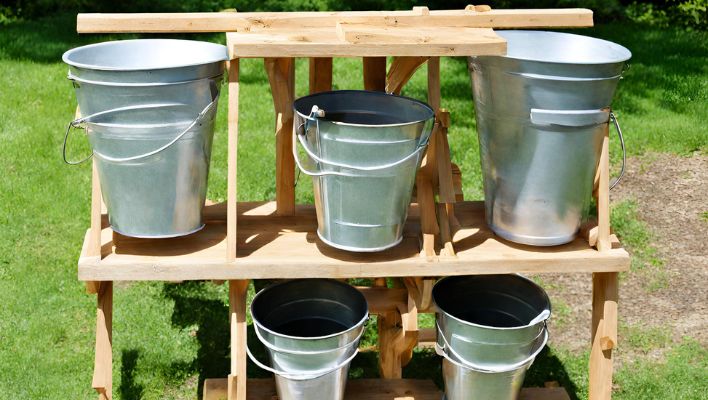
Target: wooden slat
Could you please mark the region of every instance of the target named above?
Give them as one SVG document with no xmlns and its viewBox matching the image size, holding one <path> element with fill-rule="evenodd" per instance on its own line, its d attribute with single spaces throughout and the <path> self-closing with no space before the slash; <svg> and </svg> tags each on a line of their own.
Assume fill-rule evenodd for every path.
<svg viewBox="0 0 708 400">
<path fill-rule="evenodd" d="M 611 249 L 610 236 L 610 229 L 609 182 L 609 124 L 605 124 L 603 141 L 598 169 L 599 169 L 599 177 L 597 191 L 598 230 L 597 239 L 597 249 L 602 252 Z"/>
<path fill-rule="evenodd" d="M 229 400 L 246 400 L 246 390 L 247 378 L 246 371 L 247 321 L 246 313 L 247 293 L 249 282 L 248 280 L 239 280 L 237 281 L 229 281 L 230 330 L 231 347 L 231 371 L 228 388 L 229 396 Z"/>
<path fill-rule="evenodd" d="M 349 379 L 345 395 L 345 400 L 440 400 L 442 394 L 431 380 L 399 379 Z M 248 400 L 278 400 L 273 379 L 248 379 Z M 519 400 L 570 400 L 564 388 L 555 388 L 525 388 L 521 390 Z M 203 400 L 226 400 L 227 379 L 206 379 L 204 383 Z"/>
<path fill-rule="evenodd" d="M 92 382 L 92 386 L 98 393 L 98 400 L 109 400 L 113 399 L 112 390 L 112 325 L 113 303 L 113 283 L 109 281 L 107 282 L 100 282 L 97 295 L 97 309 L 96 332 L 95 353 L 94 370 Z"/>
<path fill-rule="evenodd" d="M 275 216 L 275 203 L 239 203 L 238 252 L 236 262 L 227 262 L 223 256 L 226 250 L 225 230 L 225 207 L 218 205 L 205 208 L 206 227 L 201 231 L 187 237 L 155 240 L 127 238 L 118 234 L 114 243 L 111 227 L 104 228 L 102 234 L 103 260 L 81 254 L 78 271 L 80 280 L 133 280 L 262 279 L 315 277 L 338 278 L 365 278 L 417 276 L 439 276 L 499 273 L 538 273 L 603 272 L 626 271 L 629 266 L 629 256 L 612 235 L 613 249 L 606 252 L 599 252 L 589 247 L 586 240 L 579 238 L 566 245 L 550 247 L 535 247 L 516 244 L 497 238 L 486 225 L 484 217 L 484 206 L 482 202 L 458 202 L 454 211 L 461 226 L 452 239 L 458 256 L 454 259 L 420 258 L 420 230 L 419 210 L 416 205 L 410 208 L 402 243 L 394 248 L 378 253 L 355 253 L 334 249 L 321 242 L 316 236 L 317 222 L 313 206 L 297 206 L 295 216 Z"/>
<path fill-rule="evenodd" d="M 309 63 L 309 93 L 311 94 L 328 91 L 332 90 L 332 79 L 333 59 L 330 57 L 324 57 L 320 58 L 310 58 Z"/>
<path fill-rule="evenodd" d="M 239 74 L 240 64 L 238 59 L 232 59 L 228 64 L 228 76 L 229 80 L 228 87 L 229 91 L 228 104 L 228 151 L 227 170 L 227 242 L 226 257 L 227 261 L 232 261 L 236 259 L 237 245 L 237 176 L 239 113 L 239 99 L 240 87 Z"/>
<path fill-rule="evenodd" d="M 276 194 L 277 212 L 281 215 L 293 215 L 295 208 L 295 163 L 292 150 L 293 109 L 292 105 L 294 100 L 294 83 L 295 61 L 290 58 L 265 58 L 264 63 L 269 78 L 276 116 Z"/>
<path fill-rule="evenodd" d="M 374 91 L 385 91 L 386 83 L 386 56 L 380 57 L 364 57 L 362 61 L 363 63 L 363 72 L 364 86 L 365 90 Z"/>
<path fill-rule="evenodd" d="M 293 12 L 271 13 L 264 12 L 242 13 L 155 13 L 144 14 L 136 13 L 112 14 L 78 14 L 77 19 L 77 32 L 84 33 L 175 32 L 242 32 L 269 29 L 290 29 L 294 30 L 325 27 L 334 28 L 338 22 L 357 24 L 368 24 L 376 26 L 429 27 L 445 26 L 460 27 L 509 28 L 580 27 L 588 27 L 593 25 L 593 15 L 590 9 L 515 9 L 513 10 L 493 10 L 486 12 L 458 10 L 430 11 L 429 15 L 422 15 L 416 11 L 308 12 Z"/>
<path fill-rule="evenodd" d="M 276 55 L 280 57 L 374 57 L 397 56 L 462 56 L 485 55 L 502 55 L 506 53 L 506 41 L 488 28 L 449 28 L 441 27 L 436 29 L 436 34 L 429 37 L 430 41 L 424 42 L 425 38 L 418 40 L 411 39 L 417 36 L 424 36 L 420 29 L 404 28 L 395 28 L 399 34 L 372 38 L 355 43 L 340 40 L 334 28 L 312 28 L 297 30 L 275 30 L 247 32 L 227 32 L 227 44 L 231 57 L 249 58 L 272 57 Z M 408 37 L 405 41 L 399 38 L 404 36 Z"/>
<path fill-rule="evenodd" d="M 618 290 L 618 273 L 593 273 L 592 324 L 592 345 L 590 357 L 589 388 L 589 400 L 610 400 L 612 392 L 613 358 L 613 350 L 617 344 L 617 332 L 618 316 L 617 312 Z"/>
</svg>

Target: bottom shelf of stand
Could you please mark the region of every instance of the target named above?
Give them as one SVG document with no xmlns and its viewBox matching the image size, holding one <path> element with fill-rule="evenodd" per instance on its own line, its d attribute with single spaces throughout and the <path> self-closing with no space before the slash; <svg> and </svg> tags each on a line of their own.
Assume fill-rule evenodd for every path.
<svg viewBox="0 0 708 400">
<path fill-rule="evenodd" d="M 345 400 L 438 400 L 442 399 L 442 393 L 431 380 L 405 379 L 353 379 L 348 381 Z M 248 379 L 248 387 L 247 400 L 278 400 L 273 379 Z M 561 386 L 551 388 L 523 388 L 518 400 L 570 400 L 567 392 Z M 227 379 L 207 379 L 204 383 L 203 400 L 227 400 Z"/>
</svg>

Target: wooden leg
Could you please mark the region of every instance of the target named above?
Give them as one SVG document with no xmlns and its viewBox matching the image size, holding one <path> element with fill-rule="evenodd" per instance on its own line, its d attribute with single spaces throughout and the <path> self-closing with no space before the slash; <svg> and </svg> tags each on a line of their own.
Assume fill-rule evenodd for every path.
<svg viewBox="0 0 708 400">
<path fill-rule="evenodd" d="M 386 57 L 363 57 L 363 68 L 364 86 L 365 90 L 378 91 L 385 91 L 386 87 Z"/>
<path fill-rule="evenodd" d="M 609 273 L 593 273 L 592 347 L 590 357 L 589 400 L 610 400 L 612 392 L 612 382 L 613 370 L 612 353 L 617 344 L 617 332 L 618 316 L 617 312 L 618 290 L 618 273 L 613 272 Z"/>
<path fill-rule="evenodd" d="M 596 193 L 598 216 L 598 223 L 597 246 L 598 251 L 605 251 L 611 249 L 610 234 L 610 218 L 609 195 L 609 122 L 605 127 L 604 137 L 602 147 L 600 160 L 598 168 L 598 175 Z"/>
<path fill-rule="evenodd" d="M 246 394 L 247 376 L 246 371 L 246 354 L 245 349 L 247 344 L 246 340 L 247 334 L 246 305 L 246 299 L 249 281 L 247 280 L 235 280 L 229 282 L 230 323 L 231 343 L 231 373 L 228 378 L 228 400 L 246 400 Z"/>
<path fill-rule="evenodd" d="M 402 367 L 406 365 L 410 360 L 412 356 L 412 352 L 417 343 L 418 336 L 417 313 L 417 309 L 414 300 L 409 296 L 405 308 L 400 308 L 396 310 L 380 314 L 378 316 L 379 354 L 379 369 L 381 377 L 385 379 L 398 379 L 402 378 Z"/>
<path fill-rule="evenodd" d="M 265 67 L 269 78 L 276 116 L 276 194 L 277 214 L 282 215 L 293 215 L 295 210 L 295 164 L 292 152 L 293 111 L 292 106 L 294 99 L 294 81 L 295 63 L 293 58 L 265 58 Z"/>
<path fill-rule="evenodd" d="M 98 285 L 97 300 L 97 313 L 96 334 L 95 359 L 94 372 L 92 382 L 92 387 L 99 393 L 98 400 L 112 400 L 112 316 L 113 294 L 113 282 L 107 282 L 102 282 Z"/>
<path fill-rule="evenodd" d="M 228 118 L 228 144 L 227 201 L 227 260 L 232 261 L 236 260 L 237 244 L 237 157 L 238 133 L 239 111 L 239 59 L 234 59 L 229 62 L 229 69 L 228 73 L 229 81 Z"/>
<path fill-rule="evenodd" d="M 309 58 L 309 88 L 310 94 L 332 90 L 332 76 L 333 62 L 332 58 Z"/>
</svg>

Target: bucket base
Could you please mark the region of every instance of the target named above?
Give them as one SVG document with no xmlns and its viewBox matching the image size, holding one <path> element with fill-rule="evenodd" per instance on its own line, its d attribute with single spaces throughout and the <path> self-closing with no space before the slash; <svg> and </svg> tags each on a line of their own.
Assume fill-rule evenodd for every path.
<svg viewBox="0 0 708 400">
<path fill-rule="evenodd" d="M 570 235 L 566 235 L 554 237 L 531 236 L 515 234 L 490 224 L 491 230 L 498 236 L 506 240 L 517 243 L 522 244 L 536 246 L 554 246 L 566 244 L 573 241 L 576 238 L 577 232 Z"/>
<path fill-rule="evenodd" d="M 197 232 L 201 231 L 205 226 L 205 224 L 203 224 L 196 229 L 189 231 L 185 232 L 166 235 L 139 235 L 129 234 L 122 232 L 118 229 L 117 229 L 111 224 L 111 228 L 114 232 L 124 236 L 135 238 L 148 239 L 163 239 L 179 237 L 190 235 Z"/>
<path fill-rule="evenodd" d="M 391 244 L 385 246 L 373 248 L 363 248 L 341 245 L 330 241 L 324 238 L 318 229 L 317 234 L 321 241 L 329 246 L 342 250 L 354 252 L 378 252 L 386 250 L 396 246 L 402 242 L 403 238 L 402 236 L 395 241 Z"/>
</svg>

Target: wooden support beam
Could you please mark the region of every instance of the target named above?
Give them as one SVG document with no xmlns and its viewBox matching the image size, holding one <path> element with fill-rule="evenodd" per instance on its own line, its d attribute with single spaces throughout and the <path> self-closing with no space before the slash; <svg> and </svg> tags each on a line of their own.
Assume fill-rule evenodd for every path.
<svg viewBox="0 0 708 400">
<path fill-rule="evenodd" d="M 480 28 L 538 28 L 561 27 L 588 27 L 593 25 L 593 12 L 587 9 L 508 9 L 483 12 L 473 12 L 462 10 L 448 10 L 430 11 L 426 16 L 415 10 L 399 11 L 319 12 L 293 12 L 271 13 L 264 12 L 190 13 L 161 13 L 77 14 L 77 33 L 131 33 L 218 32 L 256 32 L 266 30 L 291 30 L 295 32 L 307 28 L 335 28 L 337 23 L 367 24 L 386 27 L 407 27 L 436 26 Z"/>
<path fill-rule="evenodd" d="M 332 81 L 333 59 L 328 57 L 309 58 L 309 93 L 312 94 L 320 92 L 331 91 L 332 89 Z"/>
<path fill-rule="evenodd" d="M 386 57 L 363 57 L 363 72 L 364 86 L 365 90 L 376 91 L 385 91 L 386 87 Z"/>
<path fill-rule="evenodd" d="M 410 297 L 414 300 L 418 312 L 433 312 L 432 291 L 436 278 L 411 277 L 404 277 L 403 281 Z"/>
<path fill-rule="evenodd" d="M 227 261 L 233 261 L 236 259 L 237 246 L 237 176 L 239 113 L 239 99 L 240 83 L 239 70 L 240 68 L 239 59 L 234 59 L 228 62 L 228 122 L 227 193 Z"/>
<path fill-rule="evenodd" d="M 405 305 L 400 305 L 398 309 L 394 311 L 383 313 L 378 316 L 379 352 L 379 368 L 381 377 L 385 379 L 398 379 L 402 378 L 402 367 L 410 361 L 413 349 L 417 343 L 418 334 L 417 315 L 417 311 L 414 300 L 409 297 Z"/>
<path fill-rule="evenodd" d="M 113 282 L 109 281 L 99 282 L 97 296 L 97 311 L 96 330 L 95 359 L 92 386 L 98 393 L 98 400 L 112 400 L 112 324 L 113 302 Z"/>
<path fill-rule="evenodd" d="M 228 378 L 228 400 L 246 400 L 246 387 L 247 379 L 246 366 L 247 324 L 246 313 L 247 293 L 249 282 L 248 280 L 234 280 L 229 282 L 230 327 L 231 341 L 231 372 Z"/>
<path fill-rule="evenodd" d="M 598 169 L 599 171 L 599 178 L 597 182 L 597 198 L 598 224 L 597 247 L 598 251 L 606 251 L 611 249 L 610 230 L 609 181 L 609 124 L 605 124 L 605 128 L 603 141 Z"/>
<path fill-rule="evenodd" d="M 592 330 L 592 347 L 590 356 L 589 395 L 589 400 L 610 400 L 612 392 L 612 385 L 613 365 L 612 354 L 617 345 L 617 332 L 618 316 L 617 311 L 619 274 L 615 272 L 608 273 L 593 273 Z"/>
<path fill-rule="evenodd" d="M 375 286 L 371 287 L 356 287 L 366 298 L 369 309 L 369 313 L 374 314 L 384 314 L 395 311 L 401 306 L 406 304 L 408 296 L 408 291 L 404 288 L 388 288 L 384 286 Z"/>
<path fill-rule="evenodd" d="M 295 211 L 295 164 L 292 151 L 293 110 L 292 106 L 294 99 L 294 79 L 295 63 L 293 58 L 265 58 L 265 66 L 270 82 L 276 116 L 276 192 L 277 214 L 282 215 L 293 215 Z"/>
<path fill-rule="evenodd" d="M 418 68 L 424 64 L 430 57 L 424 56 L 416 56 L 412 57 L 394 57 L 386 78 L 386 86 L 385 91 L 388 93 L 400 94 L 403 88 Z"/>
</svg>

